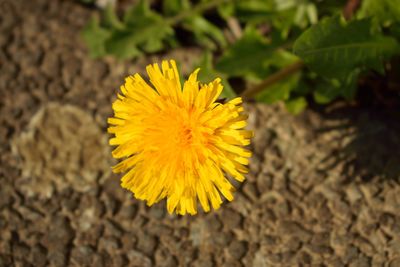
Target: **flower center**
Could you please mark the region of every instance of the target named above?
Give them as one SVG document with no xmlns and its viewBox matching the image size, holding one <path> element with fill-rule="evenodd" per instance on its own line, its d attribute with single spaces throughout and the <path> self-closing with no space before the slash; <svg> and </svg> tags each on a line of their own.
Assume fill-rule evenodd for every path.
<svg viewBox="0 0 400 267">
<path fill-rule="evenodd" d="M 146 123 L 148 127 L 144 134 L 144 138 L 148 140 L 147 144 L 152 144 L 151 148 L 163 151 L 168 154 L 182 154 L 183 151 L 189 152 L 196 146 L 204 143 L 206 138 L 202 131 L 202 124 L 199 119 L 199 113 L 192 109 L 184 109 L 176 106 L 172 107 L 171 106 L 150 117 Z"/>
<path fill-rule="evenodd" d="M 182 142 L 190 143 L 192 139 L 193 135 L 192 137 L 192 130 L 190 128 L 184 127 L 183 128 L 182 135 L 181 140 L 182 138 Z"/>
<path fill-rule="evenodd" d="M 181 114 L 180 115 L 176 114 L 177 116 L 173 118 L 170 118 L 169 122 L 169 126 L 165 129 L 166 133 L 166 138 L 169 138 L 169 142 L 176 147 L 181 149 L 188 148 L 196 142 L 200 142 L 198 134 L 196 130 L 197 123 L 191 118 Z"/>
</svg>

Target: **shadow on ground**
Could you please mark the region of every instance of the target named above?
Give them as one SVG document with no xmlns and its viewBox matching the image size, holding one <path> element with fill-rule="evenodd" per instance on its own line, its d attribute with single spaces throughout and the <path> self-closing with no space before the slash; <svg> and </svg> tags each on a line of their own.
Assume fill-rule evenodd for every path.
<svg viewBox="0 0 400 267">
<path fill-rule="evenodd" d="M 331 155 L 323 160 L 328 163 L 327 169 L 332 169 L 340 163 L 346 163 L 343 169 L 343 174 L 351 179 L 351 177 L 360 177 L 364 182 L 372 181 L 378 177 L 400 181 L 400 126 L 398 114 L 388 113 L 387 111 L 371 110 L 363 110 L 359 108 L 349 107 L 340 107 L 321 114 L 324 120 L 338 121 L 337 125 L 321 128 L 316 131 L 320 133 L 327 133 L 340 130 L 342 134 L 335 137 L 335 141 L 341 144 L 341 147 Z"/>
</svg>

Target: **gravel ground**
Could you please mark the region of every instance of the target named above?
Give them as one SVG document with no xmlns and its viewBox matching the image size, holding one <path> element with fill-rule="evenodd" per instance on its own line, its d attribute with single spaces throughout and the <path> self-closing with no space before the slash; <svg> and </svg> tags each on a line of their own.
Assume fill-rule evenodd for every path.
<svg viewBox="0 0 400 267">
<path fill-rule="evenodd" d="M 217 212 L 184 217 L 166 214 L 164 202 L 149 208 L 119 186 L 119 177 L 109 172 L 113 162 L 107 142 L 106 120 L 111 114 L 111 103 L 120 84 L 128 73 L 143 72 L 145 64 L 161 59 L 155 56 L 140 60 L 134 66 L 108 58 L 101 60 L 90 60 L 78 33 L 92 11 L 72 1 L 48 0 L 22 1 L 0 0 L 0 69 L 0 266 L 138 266 L 230 266 L 400 266 L 400 131 L 399 120 L 381 113 L 336 105 L 319 112 L 310 110 L 295 118 L 278 105 L 246 104 L 250 114 L 250 127 L 256 132 L 251 148 L 254 152 L 247 181 L 240 186 L 233 202 L 224 204 Z M 195 48 L 173 51 L 162 57 L 180 59 L 189 68 L 193 56 L 202 52 Z"/>
</svg>

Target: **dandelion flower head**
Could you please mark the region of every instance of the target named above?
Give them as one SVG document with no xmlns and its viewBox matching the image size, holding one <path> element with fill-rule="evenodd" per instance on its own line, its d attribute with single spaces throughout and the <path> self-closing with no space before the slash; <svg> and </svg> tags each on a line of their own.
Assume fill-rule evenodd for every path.
<svg viewBox="0 0 400 267">
<path fill-rule="evenodd" d="M 112 153 L 113 157 L 121 160 L 112 170 L 117 173 L 124 172 L 121 185 L 132 192 L 136 198 L 147 201 L 149 206 L 165 198 L 167 199 L 167 209 L 169 213 L 175 212 L 182 215 L 197 213 L 197 200 L 205 212 L 219 208 L 224 198 L 231 202 L 235 189 L 227 177 L 231 177 L 241 182 L 245 179 L 244 174 L 248 172 L 247 167 L 251 153 L 243 147 L 249 145 L 252 132 L 245 130 L 247 117 L 244 113 L 241 97 L 235 98 L 225 103 L 216 102 L 223 89 L 219 78 L 207 84 L 200 84 L 197 79 L 198 69 L 194 71 L 184 83 L 182 88 L 179 75 L 175 61 L 162 61 L 161 70 L 158 64 L 148 65 L 147 71 L 152 87 L 138 74 L 127 77 L 117 100 L 113 103 L 114 117 L 108 119 L 110 133 L 116 135 L 109 140 L 111 145 L 117 146 Z"/>
</svg>

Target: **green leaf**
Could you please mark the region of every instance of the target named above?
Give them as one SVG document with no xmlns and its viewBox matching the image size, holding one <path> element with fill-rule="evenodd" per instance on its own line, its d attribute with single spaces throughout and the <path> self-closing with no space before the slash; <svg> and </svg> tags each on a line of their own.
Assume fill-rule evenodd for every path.
<svg viewBox="0 0 400 267">
<path fill-rule="evenodd" d="M 246 23 L 246 26 L 251 26 L 256 27 L 260 26 L 264 28 L 268 27 L 268 31 L 278 31 L 283 39 L 296 36 L 293 32 L 299 27 L 304 28 L 310 24 L 315 24 L 318 20 L 318 10 L 315 4 L 310 0 L 247 0 L 245 1 L 234 1 L 235 4 L 231 4 L 234 8 L 234 15 L 242 22 Z"/>
<path fill-rule="evenodd" d="M 306 11 L 308 19 L 311 24 L 316 24 L 318 21 L 318 12 L 317 8 L 314 4 L 310 3 L 309 3 L 306 8 Z"/>
<path fill-rule="evenodd" d="M 105 47 L 106 52 L 115 56 L 120 59 L 134 58 L 142 54 L 142 51 L 150 53 L 160 51 L 164 46 L 163 42 L 170 36 L 173 35 L 173 29 L 167 24 L 165 24 L 163 18 L 158 14 L 150 9 L 148 1 L 141 0 L 137 5 L 132 7 L 125 13 L 123 21 L 125 27 L 115 27 L 110 37 L 106 40 Z M 115 19 L 111 20 L 115 22 Z"/>
<path fill-rule="evenodd" d="M 318 13 L 323 16 L 341 15 L 343 12 L 343 8 L 346 4 L 349 1 L 347 0 L 323 0 L 325 1 L 320 1 L 316 2 L 317 10 L 318 8 Z"/>
<path fill-rule="evenodd" d="M 302 91 L 304 86 L 301 82 L 301 73 L 299 72 L 293 74 L 261 91 L 256 97 L 256 100 L 266 103 L 271 104 L 280 101 L 285 101 L 289 100 L 292 96 L 292 92 L 296 92 L 297 94 Z M 263 63 L 267 66 L 269 66 L 270 74 L 271 74 L 292 64 L 299 61 L 298 57 L 284 50 L 279 49 L 273 52 L 268 60 Z"/>
<path fill-rule="evenodd" d="M 389 29 L 389 33 L 390 35 L 398 40 L 400 40 L 400 22 L 395 22 L 397 23 L 393 23 Z"/>
<path fill-rule="evenodd" d="M 281 49 L 276 49 L 270 54 L 269 58 L 264 61 L 263 64 L 264 67 L 275 67 L 274 70 L 278 69 L 283 68 L 300 60 L 297 56 L 285 50 Z"/>
<path fill-rule="evenodd" d="M 257 23 L 270 21 L 276 15 L 275 0 L 248 0 L 246 1 L 238 1 L 235 6 L 235 11 L 236 15 L 241 21 L 253 23 Z"/>
<path fill-rule="evenodd" d="M 276 8 L 279 12 L 290 10 L 294 11 L 293 23 L 298 26 L 302 28 L 306 27 L 310 24 L 315 24 L 318 20 L 318 12 L 317 8 L 315 4 L 308 0 L 275 0 L 276 4 Z"/>
<path fill-rule="evenodd" d="M 296 86 L 291 92 L 291 98 L 297 97 L 300 96 L 304 96 L 308 95 L 313 91 L 315 90 L 314 86 L 313 86 L 310 84 L 308 79 L 310 79 L 309 74 L 310 73 L 306 73 L 302 72 L 302 74 L 301 78 Z"/>
<path fill-rule="evenodd" d="M 339 18 L 329 18 L 312 27 L 301 35 L 296 41 L 294 45 L 294 53 L 298 55 L 314 71 L 326 77 L 342 79 L 357 68 L 373 68 L 382 64 L 382 60 L 391 56 L 399 51 L 399 46 L 396 40 L 392 38 L 374 34 L 371 33 L 371 20 L 365 20 L 353 21 L 347 24 L 342 23 Z"/>
<path fill-rule="evenodd" d="M 244 22 L 248 25 L 256 26 L 260 25 L 271 25 L 273 28 L 273 30 L 278 30 L 283 38 L 287 39 L 290 28 L 294 25 L 294 17 L 296 10 L 292 9 L 279 10 L 278 7 L 280 2 L 277 0 L 247 0 L 245 1 L 237 1 L 234 6 L 235 12 L 235 16 L 242 22 Z"/>
<path fill-rule="evenodd" d="M 223 89 L 221 96 L 223 98 L 232 98 L 236 97 L 236 93 L 235 92 L 232 88 L 227 80 L 225 75 L 217 72 L 213 67 L 212 58 L 212 53 L 208 50 L 196 65 L 200 68 L 199 76 L 199 80 L 203 83 L 208 83 L 219 77 L 222 81 Z"/>
<path fill-rule="evenodd" d="M 98 57 L 103 56 L 106 54 L 105 47 L 105 42 L 110 35 L 111 34 L 109 30 L 104 29 L 100 27 L 99 18 L 95 16 L 93 16 L 88 23 L 83 29 L 81 33 L 82 37 L 84 40 L 89 49 L 90 56 L 95 58 Z"/>
<path fill-rule="evenodd" d="M 129 27 L 141 27 L 146 26 L 149 24 L 153 24 L 156 22 L 160 22 L 163 18 L 159 14 L 155 12 L 150 9 L 149 1 L 144 0 L 140 0 L 136 5 L 134 5 L 127 10 L 124 15 L 123 20 L 124 24 L 126 24 L 128 28 Z"/>
<path fill-rule="evenodd" d="M 296 115 L 297 115 L 303 111 L 307 106 L 307 102 L 305 98 L 303 97 L 299 97 L 297 98 L 291 99 L 285 102 L 285 105 L 288 111 L 293 114 Z"/>
<path fill-rule="evenodd" d="M 359 69 L 355 69 L 343 78 L 339 80 L 339 82 L 341 86 L 341 94 L 345 99 L 349 100 L 354 98 L 356 93 L 357 87 L 357 83 L 359 75 L 362 71 Z"/>
<path fill-rule="evenodd" d="M 109 4 L 110 5 L 107 5 L 103 13 L 103 25 L 107 28 L 116 29 L 120 29 L 120 30 L 124 29 L 124 25 L 120 20 L 117 15 L 115 9 L 115 7 Z"/>
<path fill-rule="evenodd" d="M 195 36 L 196 40 L 200 43 L 211 49 L 216 49 L 214 42 L 209 39 L 211 39 L 215 41 L 222 47 L 226 46 L 226 41 L 224 35 L 220 29 L 220 28 L 216 26 L 207 20 L 200 16 L 194 16 L 194 17 L 187 19 L 183 22 L 183 26 L 190 31 L 192 31 Z"/>
<path fill-rule="evenodd" d="M 276 83 L 260 92 L 255 98 L 256 98 L 256 100 L 264 103 L 271 104 L 275 103 L 279 101 L 284 101 L 289 99 L 291 91 L 295 89 L 297 86 L 299 82 L 301 76 L 300 73 L 296 73 L 281 81 L 277 83 Z"/>
<path fill-rule="evenodd" d="M 234 16 L 235 12 L 235 7 L 234 3 L 230 2 L 226 2 L 218 6 L 217 9 L 220 16 L 226 20 L 227 19 L 233 16 Z"/>
<path fill-rule="evenodd" d="M 341 79 L 324 79 L 317 84 L 313 93 L 314 100 L 320 104 L 326 104 L 334 100 L 339 97 L 342 97 L 348 100 L 353 99 L 356 93 L 357 87 L 357 83 L 358 77 L 360 73 L 360 69 L 356 69 L 350 73 L 346 76 Z"/>
<path fill-rule="evenodd" d="M 135 58 L 141 55 L 141 51 L 137 47 L 137 42 L 135 41 L 136 35 L 134 35 L 129 31 L 117 31 L 113 32 L 109 39 L 105 43 L 106 52 L 115 56 L 116 58 L 121 59 Z"/>
<path fill-rule="evenodd" d="M 165 24 L 165 19 L 159 14 L 151 10 L 149 5 L 149 1 L 141 0 L 141 1 L 127 10 L 127 11 L 124 15 L 123 21 L 126 25 L 126 28 L 130 29 L 134 31 L 141 32 L 143 28 L 145 29 L 149 27 L 155 27 L 170 28 L 170 26 Z"/>
<path fill-rule="evenodd" d="M 332 101 L 340 95 L 340 84 L 335 85 L 331 82 L 327 82 L 325 81 L 316 86 L 316 88 L 313 92 L 313 97 L 316 103 L 321 104 L 326 104 Z"/>
<path fill-rule="evenodd" d="M 357 16 L 359 18 L 373 17 L 381 25 L 385 26 L 389 25 L 394 22 L 400 22 L 400 0 L 363 0 Z"/>
<path fill-rule="evenodd" d="M 143 28 L 139 31 L 134 30 L 130 31 L 115 31 L 106 42 L 106 51 L 120 59 L 133 58 L 141 54 L 141 50 L 149 53 L 158 51 L 163 48 L 163 39 L 172 34 L 172 30 L 168 26 L 148 25 L 147 27 Z"/>
<path fill-rule="evenodd" d="M 135 58 L 145 52 L 151 53 L 161 51 L 164 47 L 166 42 L 173 43 L 171 37 L 175 33 L 168 23 L 165 23 L 164 18 L 157 13 L 151 10 L 149 6 L 149 1 L 142 0 L 127 10 L 122 21 L 117 16 L 112 6 L 107 6 L 103 13 L 101 27 L 98 18 L 94 18 L 87 24 L 82 33 L 83 37 L 89 48 L 91 55 L 97 57 L 109 54 L 113 55 L 120 59 Z"/>
<path fill-rule="evenodd" d="M 209 49 L 215 49 L 217 48 L 216 44 L 221 47 L 226 46 L 226 41 L 221 29 L 200 15 L 194 14 L 194 15 L 183 20 L 181 24 L 183 28 L 193 33 L 196 40 L 199 44 Z M 163 9 L 164 13 L 171 17 L 180 13 L 186 12 L 192 8 L 190 1 L 186 0 L 167 0 L 163 2 Z"/>
<path fill-rule="evenodd" d="M 175 15 L 184 10 L 185 10 L 189 9 L 191 5 L 189 1 L 187 0 L 164 0 L 163 2 L 162 0 L 162 5 L 163 13 L 166 15 L 171 16 Z"/>
<path fill-rule="evenodd" d="M 230 76 L 245 76 L 255 79 L 253 78 L 263 79 L 269 70 L 264 67 L 265 63 L 270 57 L 275 48 L 254 29 L 249 28 L 245 32 L 242 38 L 232 45 L 225 51 L 216 64 L 216 68 L 217 70 Z"/>
<path fill-rule="evenodd" d="M 311 3 L 300 3 L 296 8 L 296 13 L 294 19 L 295 24 L 300 27 L 303 28 L 307 27 L 310 24 L 316 24 L 318 21 L 318 16 L 317 9 L 315 5 Z"/>
</svg>

